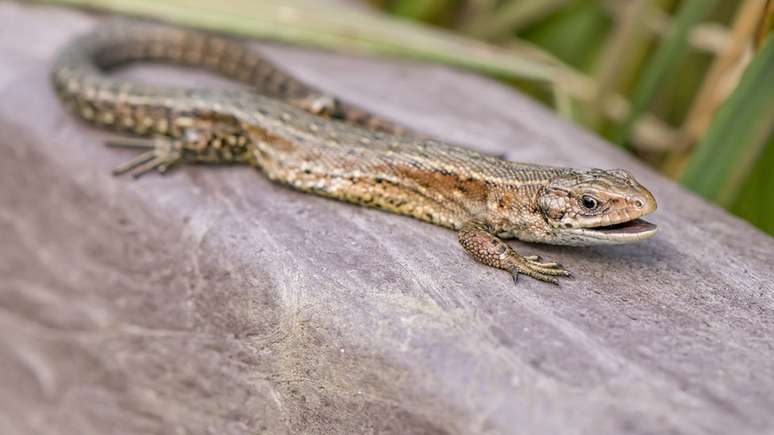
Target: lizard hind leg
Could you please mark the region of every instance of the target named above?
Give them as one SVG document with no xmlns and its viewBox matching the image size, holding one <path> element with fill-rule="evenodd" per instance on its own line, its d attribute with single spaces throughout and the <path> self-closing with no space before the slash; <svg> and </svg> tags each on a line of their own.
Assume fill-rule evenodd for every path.
<svg viewBox="0 0 774 435">
<path fill-rule="evenodd" d="M 203 126 L 187 128 L 181 131 L 174 137 L 159 136 L 152 138 L 120 137 L 106 141 L 108 146 L 146 150 L 142 154 L 116 168 L 113 173 L 117 175 L 129 172 L 136 178 L 146 173 L 155 170 L 162 174 L 172 167 L 183 162 L 192 163 L 212 163 L 216 164 L 231 163 L 249 163 L 252 155 L 250 141 L 240 128 L 230 122 L 203 122 Z"/>
<path fill-rule="evenodd" d="M 459 242 L 468 253 L 476 260 L 486 265 L 505 270 L 511 273 L 515 282 L 520 274 L 524 274 L 538 280 L 558 285 L 557 277 L 571 277 L 572 275 L 557 263 L 549 262 L 541 263 L 538 256 L 522 256 L 517 253 L 507 244 L 491 232 L 483 222 L 469 221 L 463 225 L 458 234 Z"/>
<path fill-rule="evenodd" d="M 182 160 L 182 154 L 180 145 L 171 140 L 159 138 L 152 139 L 123 137 L 118 137 L 107 140 L 106 145 L 110 147 L 117 147 L 139 149 L 145 149 L 147 150 L 135 158 L 120 165 L 111 172 L 115 175 L 121 175 L 125 173 L 130 173 L 134 178 L 138 178 L 143 175 L 151 171 L 155 170 L 160 173 L 164 173 L 170 168 Z"/>
<path fill-rule="evenodd" d="M 312 114 L 325 117 L 334 117 L 338 114 L 341 103 L 334 97 L 322 94 L 313 94 L 300 98 L 292 99 L 290 103 Z"/>
</svg>

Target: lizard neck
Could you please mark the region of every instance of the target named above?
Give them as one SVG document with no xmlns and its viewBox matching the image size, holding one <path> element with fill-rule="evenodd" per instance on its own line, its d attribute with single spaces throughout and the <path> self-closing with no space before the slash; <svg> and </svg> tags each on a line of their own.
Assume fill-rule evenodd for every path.
<svg viewBox="0 0 774 435">
<path fill-rule="evenodd" d="M 509 162 L 505 162 L 509 170 L 507 175 L 489 179 L 488 183 L 489 187 L 486 202 L 483 206 L 480 215 L 475 218 L 486 223 L 496 235 L 506 238 L 516 238 L 527 241 L 541 241 L 549 239 L 555 230 L 547 221 L 538 205 L 538 198 L 541 193 L 554 177 L 565 174 L 569 169 L 556 167 L 538 166 Z"/>
</svg>

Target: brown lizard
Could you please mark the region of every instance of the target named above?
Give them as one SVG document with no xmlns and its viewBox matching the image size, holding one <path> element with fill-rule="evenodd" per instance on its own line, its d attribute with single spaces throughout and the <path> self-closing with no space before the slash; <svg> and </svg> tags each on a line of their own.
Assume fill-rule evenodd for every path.
<svg viewBox="0 0 774 435">
<path fill-rule="evenodd" d="M 447 143 L 419 136 L 297 81 L 242 43 L 213 35 L 153 24 L 116 23 L 79 37 L 68 43 L 56 61 L 51 76 L 59 97 L 76 114 L 92 124 L 142 138 L 121 140 L 118 144 L 148 149 L 138 157 L 116 169 L 115 174 L 130 172 L 137 176 L 152 170 L 163 172 L 179 163 L 245 163 L 261 169 L 271 179 L 300 190 L 413 217 L 457 231 L 461 246 L 477 261 L 510 272 L 515 280 L 521 274 L 552 283 L 570 274 L 555 262 L 541 262 L 537 256 L 519 256 L 502 238 L 563 245 L 592 245 L 630 243 L 655 235 L 656 226 L 638 218 L 657 209 L 653 195 L 624 170 L 575 169 L 510 162 Z M 106 70 L 140 59 L 203 67 L 254 86 L 255 91 L 178 88 L 119 81 L 106 76 Z"/>
</svg>

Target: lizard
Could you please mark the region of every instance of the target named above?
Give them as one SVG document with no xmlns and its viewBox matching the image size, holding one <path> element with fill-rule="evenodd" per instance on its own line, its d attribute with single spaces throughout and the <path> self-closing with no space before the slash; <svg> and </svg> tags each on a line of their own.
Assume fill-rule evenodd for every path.
<svg viewBox="0 0 774 435">
<path fill-rule="evenodd" d="M 658 227 L 640 218 L 656 210 L 656 198 L 628 172 L 621 169 L 569 168 L 514 162 L 417 134 L 297 80 L 241 41 L 211 33 L 147 22 L 121 22 L 106 25 L 74 38 L 59 52 L 51 71 L 52 84 L 64 105 L 86 122 L 119 133 L 124 137 L 107 145 L 141 148 L 143 153 L 114 169 L 114 174 L 130 173 L 137 177 L 152 170 L 162 173 L 182 163 L 228 163 L 253 165 L 275 182 L 306 192 L 408 216 L 457 231 L 460 246 L 476 261 L 509 272 L 515 282 L 521 274 L 558 285 L 558 278 L 573 276 L 559 264 L 516 252 L 504 239 L 513 238 L 529 242 L 578 246 L 631 243 L 653 236 Z M 251 86 L 252 90 L 210 89 L 154 85 L 110 78 L 110 71 L 125 64 L 139 61 L 165 62 L 209 70 Z"/>
</svg>

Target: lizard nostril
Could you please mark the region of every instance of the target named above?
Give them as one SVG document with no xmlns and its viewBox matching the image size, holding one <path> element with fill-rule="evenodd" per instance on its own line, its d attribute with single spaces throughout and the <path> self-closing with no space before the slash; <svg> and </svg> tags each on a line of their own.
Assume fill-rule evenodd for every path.
<svg viewBox="0 0 774 435">
<path fill-rule="evenodd" d="M 643 208 L 645 204 L 643 200 L 641 199 L 636 199 L 635 198 L 634 203 L 637 208 Z"/>
</svg>

